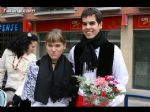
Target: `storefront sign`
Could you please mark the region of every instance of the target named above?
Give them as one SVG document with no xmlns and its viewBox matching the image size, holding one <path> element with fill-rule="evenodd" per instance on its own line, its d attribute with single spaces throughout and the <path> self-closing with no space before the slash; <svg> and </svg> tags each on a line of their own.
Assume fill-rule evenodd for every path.
<svg viewBox="0 0 150 112">
<path fill-rule="evenodd" d="M 0 24 L 0 32 L 18 32 L 22 31 L 22 24 L 20 23 L 6 23 L 4 24 Z"/>
<path fill-rule="evenodd" d="M 36 23 L 36 32 L 39 32 L 50 31 L 51 29 L 58 28 L 64 31 L 78 31 L 76 30 L 81 31 L 82 29 L 82 23 L 80 18 L 75 18 L 77 19 L 66 19 L 54 20 L 38 21 Z M 114 17 L 104 17 L 103 20 L 103 29 L 105 30 L 109 30 L 120 29 L 121 27 L 121 16 L 116 16 Z"/>
<path fill-rule="evenodd" d="M 81 29 L 81 26 L 82 24 L 80 19 L 76 20 L 72 20 L 71 23 L 71 28 L 72 30 L 75 29 L 73 30 L 77 29 Z"/>
<path fill-rule="evenodd" d="M 102 29 L 105 30 L 112 30 L 121 29 L 121 16 L 115 16 L 113 17 L 104 17 L 103 20 L 103 25 Z"/>
<path fill-rule="evenodd" d="M 138 16 L 134 16 L 133 20 L 133 24 L 134 28 L 150 28 L 150 15 L 140 15 Z"/>
</svg>

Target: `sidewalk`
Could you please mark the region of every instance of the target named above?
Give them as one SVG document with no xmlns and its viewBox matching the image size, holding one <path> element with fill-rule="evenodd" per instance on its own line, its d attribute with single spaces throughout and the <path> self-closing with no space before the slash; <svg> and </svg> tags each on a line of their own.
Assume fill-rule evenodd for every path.
<svg viewBox="0 0 150 112">
<path fill-rule="evenodd" d="M 145 99 L 137 98 L 133 98 L 129 97 L 128 100 L 128 107 L 150 107 L 150 99 Z M 120 107 L 124 107 L 124 102 L 119 105 L 117 106 Z"/>
</svg>

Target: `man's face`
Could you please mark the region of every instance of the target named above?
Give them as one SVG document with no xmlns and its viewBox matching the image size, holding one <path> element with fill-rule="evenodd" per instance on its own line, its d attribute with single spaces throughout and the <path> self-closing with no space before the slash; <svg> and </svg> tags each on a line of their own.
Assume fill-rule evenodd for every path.
<svg viewBox="0 0 150 112">
<path fill-rule="evenodd" d="M 96 20 L 95 15 L 90 15 L 92 16 L 89 16 L 82 18 L 82 29 L 83 33 L 86 37 L 87 39 L 91 39 L 95 37 L 98 33 L 101 28 L 102 30 L 102 21 L 99 25 Z"/>
<path fill-rule="evenodd" d="M 61 42 L 56 42 L 52 43 L 46 43 L 46 46 L 47 52 L 51 58 L 52 60 L 52 62 L 57 62 L 57 61 L 61 55 L 62 54 L 63 54 L 66 47 L 66 44 L 64 44 Z"/>
</svg>

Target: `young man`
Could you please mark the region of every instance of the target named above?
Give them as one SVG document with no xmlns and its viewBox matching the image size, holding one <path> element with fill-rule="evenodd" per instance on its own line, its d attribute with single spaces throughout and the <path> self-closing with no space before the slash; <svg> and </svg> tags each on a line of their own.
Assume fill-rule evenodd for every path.
<svg viewBox="0 0 150 112">
<path fill-rule="evenodd" d="M 128 81 L 128 74 L 127 70 L 121 51 L 117 46 L 112 43 L 108 42 L 108 41 L 102 31 L 101 32 L 102 26 L 102 15 L 100 11 L 98 9 L 94 8 L 88 8 L 83 11 L 83 12 L 81 16 L 82 22 L 82 26 L 83 36 L 80 42 L 71 49 L 69 54 L 68 57 L 69 61 L 73 64 L 74 70 L 76 75 L 80 75 L 84 76 L 88 79 L 94 81 L 95 81 L 96 77 L 98 76 L 113 75 L 118 82 L 125 88 L 126 85 Z M 77 86 L 76 91 L 74 97 L 75 106 L 84 106 L 83 102 L 83 98 L 84 94 L 82 89 L 78 87 Z M 124 99 L 124 95 L 120 95 L 120 96 L 115 98 L 110 105 L 115 106 L 121 103 Z"/>
</svg>

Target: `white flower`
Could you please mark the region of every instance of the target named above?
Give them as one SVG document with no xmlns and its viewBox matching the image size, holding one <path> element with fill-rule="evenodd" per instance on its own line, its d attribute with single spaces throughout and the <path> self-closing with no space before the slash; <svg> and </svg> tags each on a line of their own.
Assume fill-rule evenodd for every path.
<svg viewBox="0 0 150 112">
<path fill-rule="evenodd" d="M 84 83 L 89 86 L 90 86 L 92 82 L 90 80 L 86 80 Z"/>
<path fill-rule="evenodd" d="M 28 37 L 32 37 L 32 34 L 30 33 L 27 34 Z"/>
</svg>

